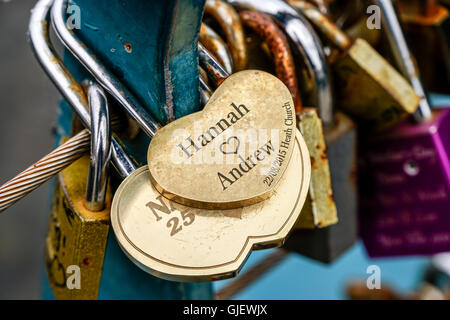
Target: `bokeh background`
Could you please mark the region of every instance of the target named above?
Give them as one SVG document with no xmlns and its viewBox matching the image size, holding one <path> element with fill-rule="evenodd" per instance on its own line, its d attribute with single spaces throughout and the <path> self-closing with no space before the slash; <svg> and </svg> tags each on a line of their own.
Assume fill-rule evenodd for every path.
<svg viewBox="0 0 450 320">
<path fill-rule="evenodd" d="M 50 151 L 53 146 L 52 128 L 55 124 L 58 93 L 42 71 L 34 57 L 27 40 L 27 30 L 30 11 L 34 4 L 35 0 L 14 0 L 8 1 L 0 0 L 0 183 L 5 182 Z M 40 295 L 39 290 L 41 279 L 44 243 L 48 211 L 49 185 L 48 183 L 0 215 L 0 299 L 37 299 Z"/>
<path fill-rule="evenodd" d="M 55 125 L 57 105 L 59 95 L 39 66 L 29 46 L 26 33 L 30 11 L 36 0 L 0 0 L 0 183 L 3 183 L 50 151 L 54 144 L 52 131 Z M 333 265 L 325 265 L 294 254 L 290 256 L 253 285 L 240 293 L 236 298 L 245 299 L 334 299 L 345 298 L 345 287 L 353 279 L 365 280 L 368 276 L 366 270 L 369 265 L 376 264 L 381 267 L 382 285 L 391 285 L 401 292 L 410 292 L 418 287 L 428 260 L 424 258 L 407 258 L 372 260 L 367 257 L 362 246 L 359 242 Z M 49 203 L 49 183 L 48 183 L 0 215 L 0 299 L 39 299 L 43 274 L 43 252 Z M 249 260 L 244 271 L 269 254 L 270 250 L 253 253 Z M 230 281 L 215 282 L 215 288 L 220 289 Z"/>
</svg>

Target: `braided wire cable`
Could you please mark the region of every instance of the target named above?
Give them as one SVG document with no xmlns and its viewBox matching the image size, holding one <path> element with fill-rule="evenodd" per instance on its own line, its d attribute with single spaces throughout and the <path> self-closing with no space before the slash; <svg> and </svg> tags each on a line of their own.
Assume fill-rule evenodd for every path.
<svg viewBox="0 0 450 320">
<path fill-rule="evenodd" d="M 47 181 L 63 169 L 68 166 L 84 154 L 90 150 L 90 132 L 86 129 L 76 135 L 18 175 L 0 187 L 0 213 L 12 205 Z"/>
</svg>

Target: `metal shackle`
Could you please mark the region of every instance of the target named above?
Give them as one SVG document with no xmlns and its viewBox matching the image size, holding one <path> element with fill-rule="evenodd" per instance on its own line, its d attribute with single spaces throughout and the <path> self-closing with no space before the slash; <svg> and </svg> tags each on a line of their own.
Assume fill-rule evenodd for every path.
<svg viewBox="0 0 450 320">
<path fill-rule="evenodd" d="M 90 81 L 87 86 L 87 91 L 89 104 L 91 123 L 91 138 L 90 161 L 85 203 L 88 210 L 96 212 L 104 209 L 105 205 L 105 198 L 107 189 L 109 173 L 109 167 L 111 155 L 111 132 L 109 114 L 107 99 L 101 87 L 94 82 Z"/>
<path fill-rule="evenodd" d="M 137 100 L 121 82 L 105 67 L 97 60 L 87 47 L 79 40 L 75 34 L 67 29 L 65 16 L 67 11 L 67 0 L 55 0 L 51 10 L 51 18 L 53 27 L 58 37 L 64 45 L 92 75 L 104 89 L 114 97 L 125 109 L 129 114 L 138 124 L 141 128 L 149 137 L 153 137 L 160 125 L 155 122 Z"/>
<path fill-rule="evenodd" d="M 50 40 L 49 31 L 50 10 L 54 0 L 39 0 L 32 11 L 29 27 L 29 39 L 34 52 L 43 69 L 72 108 L 79 117 L 86 128 L 90 130 L 91 122 L 87 100 L 82 87 L 74 78 L 64 65 L 56 53 Z M 112 158 L 115 168 L 124 179 L 136 169 L 135 163 L 131 160 L 118 142 L 113 137 L 112 142 Z"/>
<path fill-rule="evenodd" d="M 302 56 L 308 72 L 308 75 L 314 83 L 315 87 L 314 97 L 316 101 L 312 102 L 319 107 L 319 113 L 325 128 L 333 126 L 334 116 L 334 105 L 330 74 L 325 54 L 320 40 L 310 23 L 293 8 L 282 0 L 267 0 L 263 1 L 255 0 L 225 0 L 229 3 L 241 9 L 254 10 L 263 12 L 271 16 L 280 24 L 294 44 L 294 48 L 298 54 Z"/>
<path fill-rule="evenodd" d="M 374 0 L 374 3 L 380 7 L 382 14 L 382 23 L 387 37 L 397 66 L 402 74 L 409 82 L 420 99 L 419 106 L 417 110 L 414 114 L 416 121 L 421 122 L 427 121 L 431 116 L 431 108 L 427 98 L 422 84 L 419 78 L 417 68 L 414 62 L 395 9 L 391 0 Z"/>
<path fill-rule="evenodd" d="M 351 39 L 341 30 L 332 21 L 317 8 L 308 2 L 303 0 L 287 0 L 288 4 L 292 6 L 295 9 L 300 11 L 300 13 L 307 17 L 309 21 L 315 25 L 330 41 L 342 51 L 345 51 L 351 47 L 352 43 Z"/>
<path fill-rule="evenodd" d="M 274 63 L 276 76 L 284 83 L 291 93 L 294 103 L 296 113 L 302 112 L 302 107 L 294 59 L 290 47 L 288 40 L 283 32 L 273 20 L 272 18 L 264 13 L 256 11 L 241 11 L 240 16 L 242 23 L 259 35 L 262 40 L 267 44 Z"/>
<path fill-rule="evenodd" d="M 213 17 L 219 24 L 223 31 L 233 59 L 234 71 L 240 71 L 246 68 L 248 60 L 248 55 L 246 47 L 244 31 L 238 14 L 232 6 L 221 0 L 207 0 L 205 6 L 205 13 Z"/>
<path fill-rule="evenodd" d="M 330 14 L 330 9 L 327 0 L 307 0 L 312 4 L 323 14 L 327 16 L 331 15 Z"/>
<path fill-rule="evenodd" d="M 210 27 L 206 23 L 202 23 L 200 30 L 199 37 L 199 41 L 212 53 L 220 60 L 227 72 L 232 73 L 233 71 L 233 61 L 231 55 L 227 46 L 223 39 Z"/>
<path fill-rule="evenodd" d="M 200 76 L 199 79 L 199 83 L 200 99 L 201 105 L 204 106 L 206 105 L 213 93 L 206 80 L 208 79 L 204 79 L 203 76 Z"/>
<path fill-rule="evenodd" d="M 199 42 L 198 47 L 199 63 L 203 69 L 216 86 L 218 86 L 230 75 L 211 53 Z"/>
</svg>

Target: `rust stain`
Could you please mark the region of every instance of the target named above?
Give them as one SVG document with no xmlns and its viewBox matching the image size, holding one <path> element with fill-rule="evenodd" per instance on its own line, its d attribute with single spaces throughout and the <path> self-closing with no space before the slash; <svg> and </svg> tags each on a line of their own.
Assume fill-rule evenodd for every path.
<svg viewBox="0 0 450 320">
<path fill-rule="evenodd" d="M 126 52 L 131 53 L 132 51 L 132 47 L 131 43 L 127 42 L 124 43 L 124 48 Z"/>
<path fill-rule="evenodd" d="M 204 23 L 202 23 L 200 30 L 199 36 L 199 40 L 204 46 L 225 68 L 230 74 L 233 68 L 231 55 L 228 48 L 226 44 L 223 40 L 214 30 Z"/>
<path fill-rule="evenodd" d="M 318 165 L 314 157 L 310 157 L 311 163 L 311 168 L 312 170 L 316 170 L 318 167 Z"/>
<path fill-rule="evenodd" d="M 255 11 L 244 11 L 239 14 L 243 24 L 256 32 L 264 40 L 268 47 L 274 60 L 277 77 L 287 86 L 293 98 L 296 112 L 297 113 L 301 112 L 302 108 L 302 104 L 298 87 L 298 82 L 295 69 L 295 64 L 293 56 L 289 46 L 288 40 L 284 34 L 272 19 L 267 15 L 263 13 Z"/>
<path fill-rule="evenodd" d="M 85 258 L 84 258 L 82 262 L 84 266 L 91 266 L 93 262 L 92 258 L 87 257 Z"/>
</svg>

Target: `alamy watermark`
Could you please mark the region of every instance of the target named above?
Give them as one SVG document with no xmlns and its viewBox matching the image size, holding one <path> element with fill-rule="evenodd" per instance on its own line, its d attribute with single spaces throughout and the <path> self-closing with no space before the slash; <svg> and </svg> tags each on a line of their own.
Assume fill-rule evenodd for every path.
<svg viewBox="0 0 450 320">
<path fill-rule="evenodd" d="M 381 289 L 381 270 L 379 266 L 377 265 L 371 265 L 367 267 L 366 272 L 366 273 L 370 275 L 367 279 L 366 282 L 367 287 L 369 290 L 380 289 Z"/>
<path fill-rule="evenodd" d="M 67 28 L 71 30 L 76 29 L 81 29 L 81 10 L 79 6 L 74 4 L 69 4 L 66 11 L 68 15 L 68 17 L 66 23 Z"/>
<path fill-rule="evenodd" d="M 371 30 L 376 29 L 381 29 L 381 10 L 379 6 L 377 5 L 371 5 L 367 7 L 366 13 L 370 15 L 367 20 L 366 24 L 367 28 Z"/>
<path fill-rule="evenodd" d="M 73 289 L 80 290 L 81 288 L 81 270 L 79 266 L 75 265 L 69 265 L 66 270 L 66 274 L 70 276 L 67 277 L 66 283 L 66 287 L 70 290 L 75 290 Z"/>
</svg>

